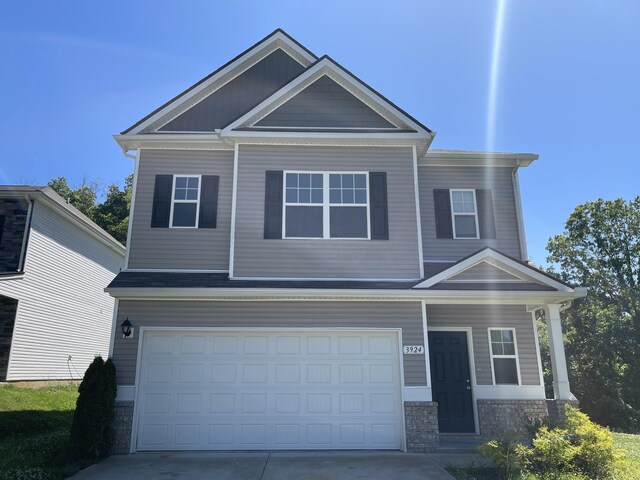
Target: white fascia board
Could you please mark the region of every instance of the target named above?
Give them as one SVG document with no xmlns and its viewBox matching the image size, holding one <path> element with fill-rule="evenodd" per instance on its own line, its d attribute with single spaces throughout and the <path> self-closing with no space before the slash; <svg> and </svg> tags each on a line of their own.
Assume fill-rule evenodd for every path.
<svg viewBox="0 0 640 480">
<path fill-rule="evenodd" d="M 307 67 L 317 59 L 298 45 L 281 32 L 277 32 L 272 35 L 251 49 L 201 84 L 193 88 L 160 110 L 127 133 L 127 135 L 134 135 L 142 131 L 208 88 L 213 84 L 226 76 L 230 76 L 218 88 L 229 82 L 270 53 L 274 51 L 278 48 L 282 48 L 286 52 L 305 67 Z M 243 68 L 239 69 L 243 64 L 252 59 L 252 57 L 257 57 L 255 62 L 251 62 Z"/>
<path fill-rule="evenodd" d="M 223 140 L 217 132 L 205 132 L 207 133 L 187 134 L 161 133 L 130 135 L 114 135 L 113 137 L 124 151 L 143 149 L 193 149 L 216 150 L 233 150 L 234 146 Z"/>
<path fill-rule="evenodd" d="M 389 121 L 399 127 L 398 123 L 422 133 L 419 137 L 432 139 L 434 135 L 423 128 L 387 101 L 383 99 L 362 84 L 327 58 L 323 58 L 302 74 L 283 87 L 258 105 L 222 130 L 222 135 L 227 136 L 237 127 L 252 125 L 276 109 L 316 80 L 324 75 L 328 76 L 345 88 L 351 93 Z M 263 132 L 272 135 L 277 132 Z M 286 132 L 287 137 L 294 132 Z"/>
<path fill-rule="evenodd" d="M 449 279 L 457 275 L 483 261 L 487 262 L 511 273 L 510 270 L 521 274 L 547 286 L 556 289 L 560 292 L 572 292 L 575 290 L 531 268 L 525 266 L 491 249 L 485 249 L 457 264 L 429 278 L 413 287 L 415 289 L 426 289 L 436 284 Z"/>
<path fill-rule="evenodd" d="M 522 167 L 526 167 L 539 158 L 538 154 L 526 153 L 496 152 L 482 151 L 449 150 L 430 150 L 423 157 L 419 158 L 419 166 L 478 166 L 513 167 L 517 164 Z"/>
<path fill-rule="evenodd" d="M 323 301 L 418 301 L 430 304 L 502 304 L 523 305 L 557 303 L 562 303 L 584 296 L 583 292 L 550 292 L 534 291 L 520 292 L 512 291 L 494 292 L 480 291 L 386 290 L 332 289 L 287 289 L 265 288 L 106 288 L 105 291 L 114 297 L 123 300 L 167 300 L 176 301 L 187 300 L 210 301 Z"/>
</svg>

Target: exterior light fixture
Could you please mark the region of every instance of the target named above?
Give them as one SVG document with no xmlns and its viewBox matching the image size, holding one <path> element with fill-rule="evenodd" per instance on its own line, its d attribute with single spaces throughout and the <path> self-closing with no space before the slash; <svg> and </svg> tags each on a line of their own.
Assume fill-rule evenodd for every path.
<svg viewBox="0 0 640 480">
<path fill-rule="evenodd" d="M 123 336 L 123 338 L 127 338 L 132 337 L 134 329 L 133 328 L 131 323 L 128 319 L 128 316 L 122 324 L 121 323 L 121 328 Z"/>
</svg>

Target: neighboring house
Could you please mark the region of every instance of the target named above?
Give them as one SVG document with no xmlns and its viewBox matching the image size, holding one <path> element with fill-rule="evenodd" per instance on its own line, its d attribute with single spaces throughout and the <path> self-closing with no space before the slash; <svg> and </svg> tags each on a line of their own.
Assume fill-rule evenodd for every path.
<svg viewBox="0 0 640 480">
<path fill-rule="evenodd" d="M 114 301 L 103 289 L 122 268 L 126 248 L 67 202 L 49 187 L 23 186 L 0 186 L 0 381 L 40 381 L 81 379 L 90 362 L 98 355 L 108 356 Z"/>
<path fill-rule="evenodd" d="M 434 450 L 441 434 L 493 435 L 517 425 L 523 415 L 540 416 L 547 412 L 534 314 L 543 308 L 548 322 L 557 401 L 549 402 L 553 414 L 563 401 L 571 401 L 559 317 L 560 311 L 585 293 L 528 265 L 517 173 L 539 157 L 533 154 L 430 150 L 434 133 L 327 56 L 319 58 L 279 29 L 114 138 L 125 152 L 135 151 L 135 180 L 125 268 L 106 289 L 117 301 L 117 332 L 111 354 L 118 370 L 115 451 L 309 449 L 379 449 Z M 134 332 L 126 338 L 119 327 L 128 320 Z"/>
</svg>

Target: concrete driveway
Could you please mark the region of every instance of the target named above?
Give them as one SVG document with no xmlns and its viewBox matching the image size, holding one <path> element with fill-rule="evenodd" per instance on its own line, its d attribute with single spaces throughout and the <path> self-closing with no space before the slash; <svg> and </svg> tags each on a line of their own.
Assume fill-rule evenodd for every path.
<svg viewBox="0 0 640 480">
<path fill-rule="evenodd" d="M 351 480 L 356 479 L 377 480 L 399 479 L 406 480 L 448 480 L 454 478 L 426 455 L 395 452 L 265 452 L 235 453 L 214 452 L 198 453 L 138 454 L 111 457 L 78 473 L 73 479 L 109 480 L 118 479 L 136 480 L 153 479 L 268 480 Z"/>
</svg>

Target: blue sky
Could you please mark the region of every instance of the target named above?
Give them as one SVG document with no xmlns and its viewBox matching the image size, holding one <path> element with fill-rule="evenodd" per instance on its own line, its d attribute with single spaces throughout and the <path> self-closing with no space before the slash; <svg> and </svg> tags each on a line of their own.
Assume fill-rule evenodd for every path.
<svg viewBox="0 0 640 480">
<path fill-rule="evenodd" d="M 547 238 L 563 230 L 564 221 L 577 204 L 599 198 L 630 198 L 640 193 L 640 167 L 636 144 L 640 125 L 640 1 L 575 1 L 507 0 L 496 81 L 495 124 L 490 125 L 490 84 L 497 2 L 480 0 L 395 2 L 329 1 L 108 1 L 4 2 L 0 22 L 0 97 L 2 140 L 0 147 L 0 183 L 30 182 L 42 185 L 55 176 L 67 176 L 74 185 L 85 177 L 118 184 L 134 168 L 111 137 L 280 26 L 319 56 L 326 53 L 438 133 L 433 148 L 482 149 L 539 153 L 541 159 L 520 173 L 530 257 L 537 263 L 545 263 Z"/>
</svg>

